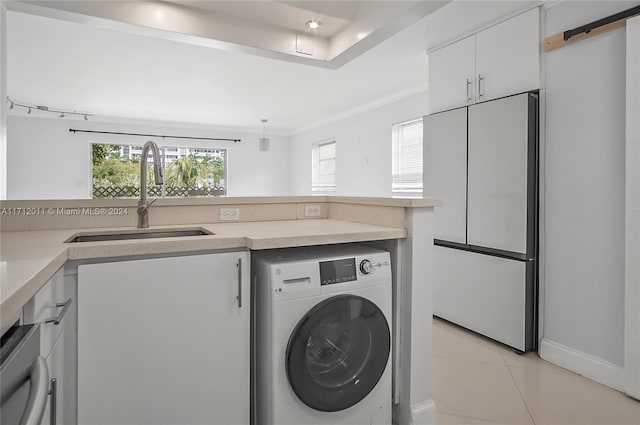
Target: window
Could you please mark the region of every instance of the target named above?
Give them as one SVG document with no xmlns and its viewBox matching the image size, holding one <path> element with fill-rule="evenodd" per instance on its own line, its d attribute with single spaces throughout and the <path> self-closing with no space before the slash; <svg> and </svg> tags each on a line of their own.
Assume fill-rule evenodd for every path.
<svg viewBox="0 0 640 425">
<path fill-rule="evenodd" d="M 222 196 L 226 194 L 226 163 L 227 153 L 226 149 L 205 148 L 161 147 L 160 151 L 162 156 L 161 160 L 165 168 L 165 174 L 164 184 L 156 187 L 150 162 L 148 176 L 148 185 L 149 195 L 155 197 L 162 197 Z M 92 144 L 92 198 L 111 198 L 134 197 L 139 197 L 141 146 L 131 145 L 118 145 Z"/>
<path fill-rule="evenodd" d="M 334 140 L 326 142 L 320 142 L 312 146 L 312 192 L 324 192 L 335 191 L 336 185 L 336 142 Z"/>
<path fill-rule="evenodd" d="M 422 192 L 423 186 L 423 123 L 422 118 L 413 120 L 393 125 L 392 130 L 392 141 L 393 145 L 392 154 L 392 191 L 397 192 L 414 193 L 418 194 Z"/>
</svg>

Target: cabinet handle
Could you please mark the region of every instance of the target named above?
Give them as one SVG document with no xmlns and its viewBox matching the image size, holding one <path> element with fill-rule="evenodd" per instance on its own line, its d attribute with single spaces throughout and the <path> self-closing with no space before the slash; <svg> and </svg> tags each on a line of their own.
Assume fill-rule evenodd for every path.
<svg viewBox="0 0 640 425">
<path fill-rule="evenodd" d="M 50 425 L 56 425 L 57 415 L 56 409 L 57 403 L 57 379 L 53 378 L 50 382 L 51 384 L 51 388 L 48 394 L 51 396 L 50 401 Z"/>
<path fill-rule="evenodd" d="M 237 298 L 238 302 L 238 307 L 242 309 L 242 259 L 238 257 L 238 264 L 237 262 L 238 272 L 238 294 Z"/>
<path fill-rule="evenodd" d="M 471 79 L 466 78 L 466 89 L 467 99 L 467 103 L 469 103 L 472 101 L 471 92 L 471 86 L 472 82 Z"/>
<path fill-rule="evenodd" d="M 478 74 L 478 97 L 479 99 L 483 97 L 484 96 L 482 92 L 482 82 L 484 79 L 485 78 L 480 75 L 482 74 Z"/>
<path fill-rule="evenodd" d="M 56 325 L 59 325 L 71 304 L 72 303 L 72 299 L 68 299 L 66 302 L 62 303 L 58 303 L 57 302 L 56 307 L 63 307 L 63 308 L 60 312 L 57 317 L 52 318 L 45 320 L 45 323 L 49 323 L 53 322 L 55 326 Z"/>
</svg>

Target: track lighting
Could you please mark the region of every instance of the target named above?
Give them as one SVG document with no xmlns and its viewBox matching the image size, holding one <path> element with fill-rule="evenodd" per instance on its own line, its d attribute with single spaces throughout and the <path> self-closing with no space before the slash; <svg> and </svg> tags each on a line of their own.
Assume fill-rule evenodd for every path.
<svg viewBox="0 0 640 425">
<path fill-rule="evenodd" d="M 49 107 L 41 105 L 37 105 L 22 103 L 16 101 L 7 97 L 7 101 L 9 104 L 9 109 L 14 109 L 14 107 L 20 107 L 26 109 L 28 114 L 30 115 L 33 109 L 37 109 L 38 111 L 54 113 L 58 115 L 59 118 L 64 118 L 71 115 L 75 115 L 79 117 L 84 117 L 84 121 L 88 121 L 88 117 L 94 115 L 84 112 L 70 111 L 50 109 Z"/>
</svg>

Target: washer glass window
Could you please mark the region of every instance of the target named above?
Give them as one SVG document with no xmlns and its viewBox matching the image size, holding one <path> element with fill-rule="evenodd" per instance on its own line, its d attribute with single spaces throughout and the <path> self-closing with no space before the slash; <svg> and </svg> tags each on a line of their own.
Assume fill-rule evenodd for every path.
<svg viewBox="0 0 640 425">
<path fill-rule="evenodd" d="M 320 411 L 338 411 L 353 406 L 369 394 L 378 382 L 386 367 L 390 351 L 390 337 L 389 326 L 383 312 L 371 301 L 355 295 L 339 295 L 323 301 L 310 310 L 299 322 L 290 337 L 287 349 L 286 362 L 288 380 L 297 396 L 308 406 Z"/>
</svg>

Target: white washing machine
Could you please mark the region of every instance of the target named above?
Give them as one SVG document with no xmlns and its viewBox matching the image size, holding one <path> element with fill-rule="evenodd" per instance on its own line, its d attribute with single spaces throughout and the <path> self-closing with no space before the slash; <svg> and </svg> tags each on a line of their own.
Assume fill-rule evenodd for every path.
<svg viewBox="0 0 640 425">
<path fill-rule="evenodd" d="M 252 259 L 252 281 L 254 293 L 254 347 L 253 354 L 254 422 L 258 425 L 350 425 L 391 424 L 392 407 L 391 343 L 392 285 L 390 257 L 387 252 L 360 246 L 338 246 L 286 249 L 255 253 Z"/>
</svg>

